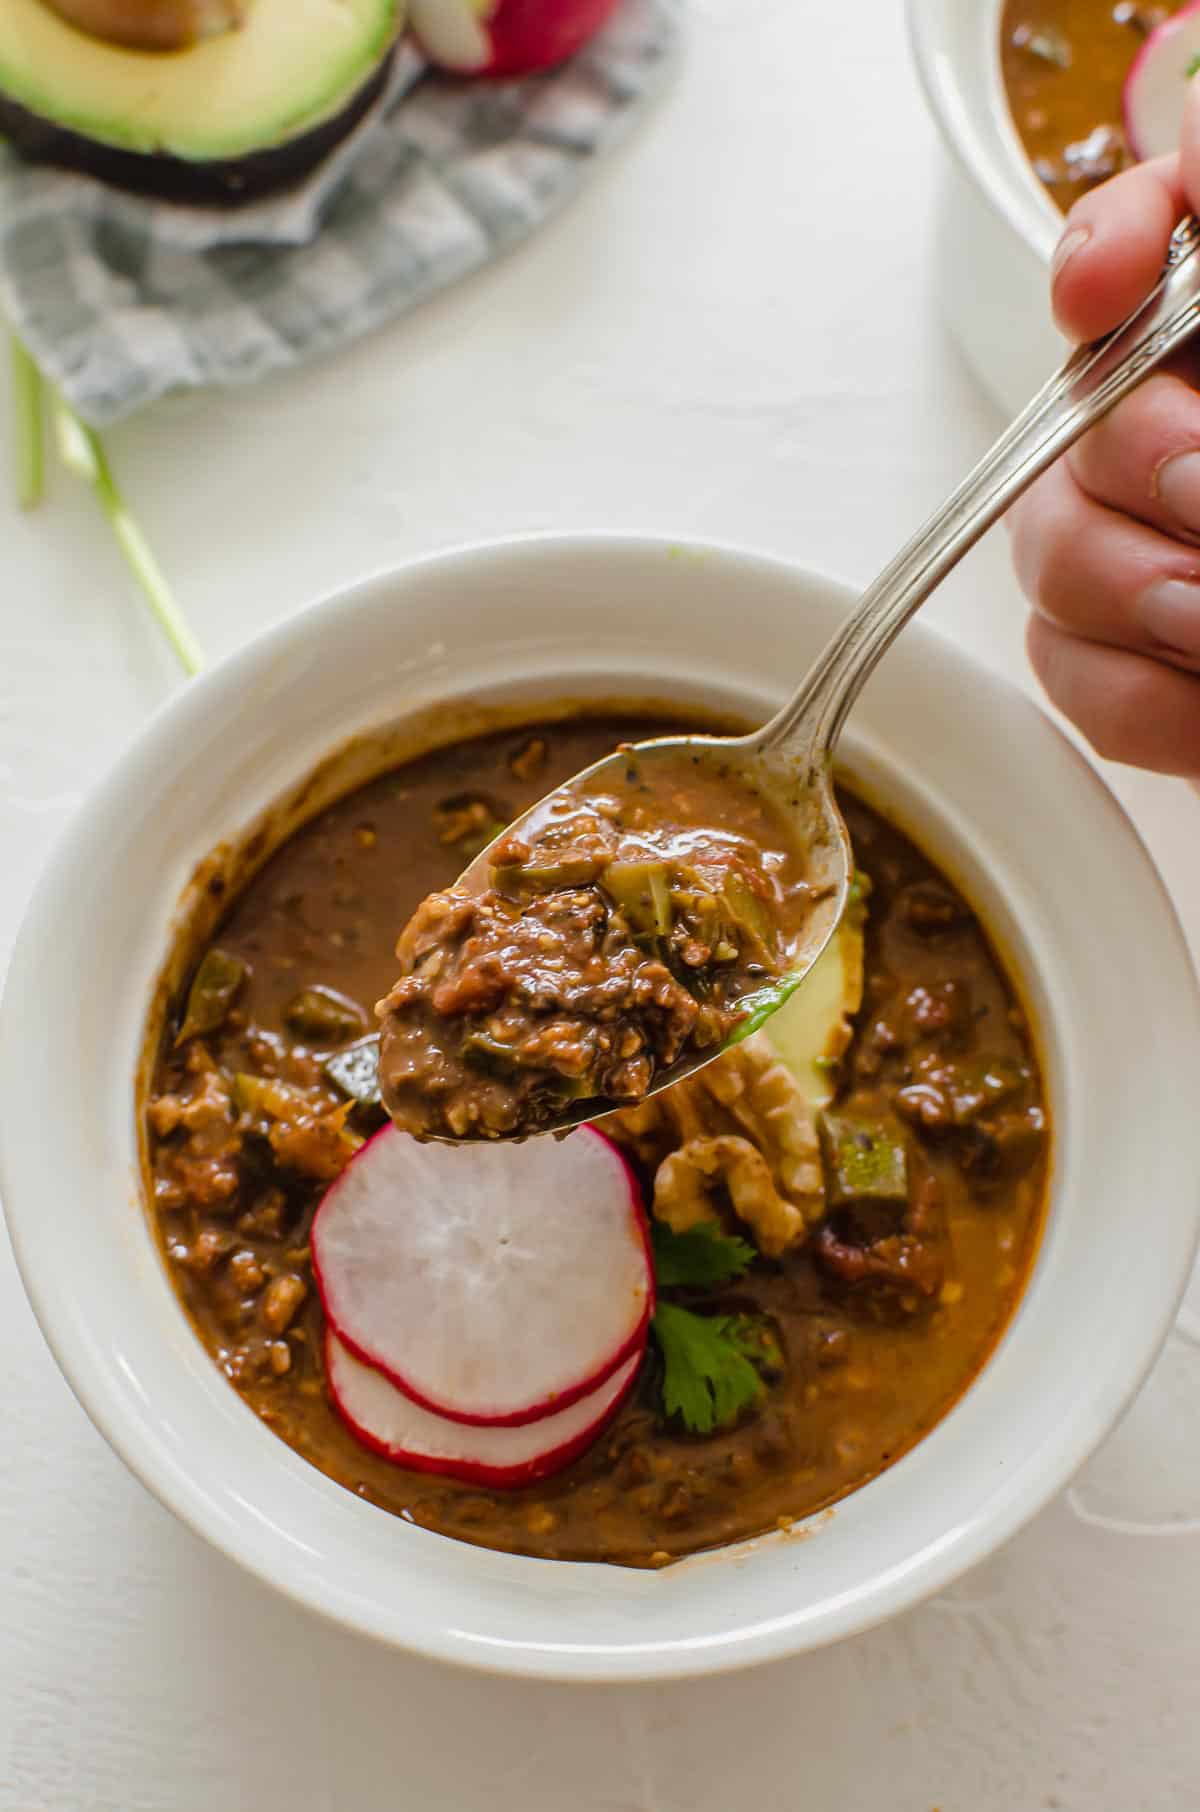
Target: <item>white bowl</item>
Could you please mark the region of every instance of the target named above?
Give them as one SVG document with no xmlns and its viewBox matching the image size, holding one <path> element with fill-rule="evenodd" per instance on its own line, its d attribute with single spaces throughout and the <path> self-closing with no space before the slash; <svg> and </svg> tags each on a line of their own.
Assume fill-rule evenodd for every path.
<svg viewBox="0 0 1200 1812">
<path fill-rule="evenodd" d="M 473 1548 L 393 1519 L 325 1479 L 267 1431 L 226 1382 L 192 1333 L 166 1277 L 139 1203 L 131 1076 L 177 899 L 199 857 L 247 824 L 347 736 L 446 699 L 647 693 L 762 710 L 796 679 L 848 605 L 847 589 L 817 576 L 735 552 L 623 540 L 544 539 L 453 553 L 368 581 L 274 628 L 171 699 L 95 791 L 40 881 L 18 942 L 0 1015 L 0 1139 L 4 1201 L 21 1271 L 46 1337 L 87 1412 L 149 1489 L 217 1547 L 297 1600 L 369 1635 L 437 1657 L 502 1672 L 558 1679 L 624 1680 L 704 1673 L 793 1653 L 865 1628 L 935 1590 L 1004 1541 L 1061 1487 L 1117 1420 L 1166 1336 L 1194 1252 L 1200 1181 L 1200 1119 L 1194 1104 L 1200 1013 L 1184 942 L 1160 882 L 1136 835 L 1099 778 L 1029 701 L 926 629 L 912 628 L 885 662 L 856 711 L 845 766 L 934 852 L 975 901 L 1019 973 L 1041 1040 L 1056 1132 L 1050 1221 L 1028 1293 L 993 1359 L 954 1411 L 908 1457 L 807 1529 L 653 1573 L 515 1558 Z"/>
<path fill-rule="evenodd" d="M 1049 263 L 1062 227 L 1062 215 L 1035 176 L 1011 117 L 1001 72 L 1000 35 L 1003 0 L 908 0 L 910 35 L 919 76 L 946 150 L 937 245 L 938 291 L 950 325 L 974 371 L 1006 414 L 1015 413 L 1040 387 L 1064 355 L 1065 343 L 1054 328 L 1049 306 Z"/>
</svg>

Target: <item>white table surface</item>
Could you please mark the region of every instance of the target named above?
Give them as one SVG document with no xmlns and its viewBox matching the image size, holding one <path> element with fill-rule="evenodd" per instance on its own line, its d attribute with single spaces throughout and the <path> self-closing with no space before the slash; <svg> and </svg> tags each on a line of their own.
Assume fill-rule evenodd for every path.
<svg viewBox="0 0 1200 1812">
<path fill-rule="evenodd" d="M 514 257 L 334 364 L 250 394 L 173 402 L 111 436 L 111 450 L 204 644 L 215 657 L 305 600 L 368 570 L 459 540 L 527 530 L 601 527 L 737 540 L 865 581 L 998 426 L 940 326 L 933 259 L 939 155 L 907 62 L 899 0 L 692 0 L 687 55 L 658 106 L 567 215 Z M 784 1812 L 1193 1812 L 1200 1800 L 1200 1286 L 1128 1419 L 1064 1496 L 1000 1554 L 932 1603 L 836 1650 L 714 1682 L 642 1689 L 556 1689 L 462 1675 L 365 1645 L 278 1600 L 175 1523 L 126 1473 L 76 1406 L 39 1337 L 0 1232 L 0 1812 Z M 27 521 L 0 499 L 0 959 L 52 838 L 91 781 L 175 682 L 85 495 L 61 482 L 51 508 Z M 930 612 L 977 652 L 1023 683 L 1022 611 L 996 536 L 955 577 Z M 1183 785 L 1118 772 L 1111 777 L 1165 871 L 1194 943 L 1200 940 L 1200 805 Z M 1129 1203 L 1152 1227 L 1155 1203 Z"/>
</svg>

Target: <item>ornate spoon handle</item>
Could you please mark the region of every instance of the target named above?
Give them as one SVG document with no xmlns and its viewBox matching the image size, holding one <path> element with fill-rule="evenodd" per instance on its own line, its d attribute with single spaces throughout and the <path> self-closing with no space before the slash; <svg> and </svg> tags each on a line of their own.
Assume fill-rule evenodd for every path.
<svg viewBox="0 0 1200 1812">
<path fill-rule="evenodd" d="M 753 739 L 760 749 L 782 750 L 809 768 L 828 762 L 849 710 L 870 673 L 897 635 L 946 575 L 1017 497 L 1084 433 L 1187 341 L 1200 324 L 1200 221 L 1187 216 L 1176 229 L 1160 282 L 1133 315 L 1104 339 L 1078 348 L 1015 420 L 953 494 L 867 589 L 854 612 L 822 652 L 793 698 Z"/>
</svg>

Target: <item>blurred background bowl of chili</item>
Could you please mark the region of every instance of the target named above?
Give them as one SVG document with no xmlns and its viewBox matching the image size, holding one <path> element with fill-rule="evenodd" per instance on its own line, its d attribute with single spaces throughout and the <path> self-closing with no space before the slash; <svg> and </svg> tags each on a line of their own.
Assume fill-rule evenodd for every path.
<svg viewBox="0 0 1200 1812">
<path fill-rule="evenodd" d="M 1099 777 L 1029 699 L 922 625 L 907 633 L 867 688 L 844 745 L 847 778 L 921 844 L 974 905 L 1020 986 L 1039 1044 L 1054 1130 L 1048 1221 L 1024 1298 L 983 1370 L 939 1425 L 888 1470 L 805 1525 L 655 1571 L 531 1559 L 468 1545 L 386 1515 L 322 1475 L 265 1428 L 210 1361 L 173 1292 L 142 1205 L 134 1083 L 150 1004 L 189 878 L 221 840 L 236 839 L 356 734 L 416 720 L 432 707 L 652 697 L 714 711 L 761 714 L 786 694 L 851 602 L 849 588 L 816 574 L 741 552 L 648 540 L 552 537 L 454 551 L 369 580 L 282 621 L 169 699 L 95 790 L 41 877 L 16 945 L 0 1014 L 0 1182 L 18 1264 L 45 1336 L 82 1404 L 125 1462 L 163 1502 L 218 1549 L 293 1599 L 362 1633 L 430 1656 L 497 1672 L 561 1680 L 633 1680 L 705 1674 L 797 1653 L 854 1633 L 910 1606 L 985 1557 L 1045 1505 L 1112 1428 L 1150 1367 L 1171 1324 L 1196 1246 L 1200 1129 L 1193 1102 L 1200 1027 L 1195 981 L 1174 912 L 1138 837 Z"/>
<path fill-rule="evenodd" d="M 1048 312 L 1049 268 L 1065 210 L 1079 194 L 1131 162 L 1122 121 L 1121 86 L 1150 28 L 1180 7 L 1178 0 L 908 0 L 910 34 L 917 70 L 944 147 L 936 254 L 937 298 L 973 370 L 1005 413 L 1014 413 L 1049 376 L 1064 351 Z"/>
</svg>

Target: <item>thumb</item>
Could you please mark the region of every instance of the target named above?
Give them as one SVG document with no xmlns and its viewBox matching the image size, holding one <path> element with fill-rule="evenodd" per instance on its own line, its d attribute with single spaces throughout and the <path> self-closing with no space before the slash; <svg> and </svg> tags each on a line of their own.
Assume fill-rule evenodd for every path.
<svg viewBox="0 0 1200 1812">
<path fill-rule="evenodd" d="M 1142 300 L 1160 276 L 1172 230 L 1188 206 L 1184 196 L 1179 156 L 1173 155 L 1134 166 L 1081 198 L 1068 214 L 1051 269 L 1053 311 L 1061 330 L 1075 341 L 1095 339 L 1117 326 Z M 1200 203 L 1200 112 L 1189 113 L 1191 169 L 1195 172 L 1195 195 Z M 1190 99 L 1200 104 L 1200 83 L 1196 83 Z"/>
</svg>

